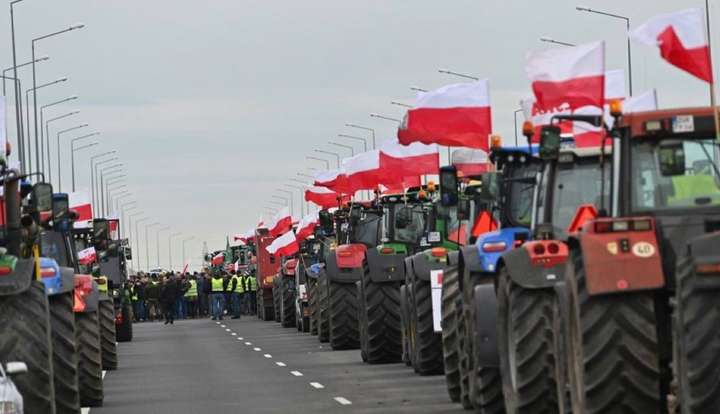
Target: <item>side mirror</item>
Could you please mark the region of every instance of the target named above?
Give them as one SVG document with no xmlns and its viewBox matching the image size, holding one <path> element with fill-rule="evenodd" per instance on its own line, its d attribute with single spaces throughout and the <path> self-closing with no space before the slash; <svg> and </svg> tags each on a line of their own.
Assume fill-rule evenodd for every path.
<svg viewBox="0 0 720 414">
<path fill-rule="evenodd" d="M 493 201 L 497 199 L 499 192 L 499 183 L 500 179 L 499 175 L 495 172 L 486 172 L 481 175 L 481 188 L 478 196 L 481 200 L 486 201 Z"/>
<path fill-rule="evenodd" d="M 31 205 L 37 213 L 53 213 L 53 189 L 51 184 L 47 183 L 37 183 L 32 187 L 31 194 Z"/>
<path fill-rule="evenodd" d="M 53 209 L 53 220 L 56 222 L 70 217 L 69 203 L 68 194 L 64 193 L 53 194 L 52 211 Z"/>
<path fill-rule="evenodd" d="M 666 145 L 660 146 L 657 153 L 660 170 L 663 176 L 670 176 L 685 175 L 685 155 L 683 145 L 681 142 L 676 144 Z"/>
<path fill-rule="evenodd" d="M 8 375 L 15 375 L 25 373 L 29 370 L 25 362 L 21 362 L 15 361 L 13 362 L 7 362 L 6 365 L 5 370 Z"/>
<path fill-rule="evenodd" d="M 539 157 L 543 160 L 554 160 L 558 159 L 559 155 L 561 139 L 561 131 L 560 127 L 553 125 L 550 125 L 542 127 L 540 137 Z"/>
<path fill-rule="evenodd" d="M 440 168 L 439 175 L 440 173 L 440 192 L 441 196 L 440 201 L 442 206 L 447 207 L 458 205 L 459 182 L 458 181 L 457 170 L 455 166 L 445 166 Z"/>
</svg>

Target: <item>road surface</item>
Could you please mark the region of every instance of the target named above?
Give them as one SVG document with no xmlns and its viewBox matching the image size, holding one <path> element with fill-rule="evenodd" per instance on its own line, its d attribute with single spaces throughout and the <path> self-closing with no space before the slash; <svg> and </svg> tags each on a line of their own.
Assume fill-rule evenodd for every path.
<svg viewBox="0 0 720 414">
<path fill-rule="evenodd" d="M 164 413 L 188 414 L 243 413 L 423 413 L 463 413 L 461 406 L 449 403 L 442 376 L 420 377 L 403 364 L 368 365 L 362 363 L 359 351 L 332 351 L 327 344 L 320 344 L 315 336 L 298 332 L 295 328 L 283 328 L 274 322 L 262 322 L 253 317 L 245 317 L 241 320 L 224 320 L 221 325 L 209 319 L 176 321 L 174 325 L 166 326 L 160 323 L 135 324 L 133 343 L 119 343 L 119 370 L 107 372 L 104 380 L 105 392 L 104 407 L 90 409 L 91 414 Z"/>
</svg>

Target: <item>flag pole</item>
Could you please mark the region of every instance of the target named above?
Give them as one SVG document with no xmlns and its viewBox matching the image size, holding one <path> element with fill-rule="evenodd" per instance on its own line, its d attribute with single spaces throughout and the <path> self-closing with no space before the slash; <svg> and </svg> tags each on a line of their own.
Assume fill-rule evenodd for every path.
<svg viewBox="0 0 720 414">
<path fill-rule="evenodd" d="M 710 27 L 709 0 L 705 0 L 706 27 L 708 44 L 708 51 L 710 63 L 711 76 L 712 82 L 710 82 L 710 104 L 713 112 L 716 135 L 716 139 L 720 142 L 720 112 L 717 107 L 716 100 L 715 81 L 716 83 L 712 55 L 711 32 Z"/>
</svg>

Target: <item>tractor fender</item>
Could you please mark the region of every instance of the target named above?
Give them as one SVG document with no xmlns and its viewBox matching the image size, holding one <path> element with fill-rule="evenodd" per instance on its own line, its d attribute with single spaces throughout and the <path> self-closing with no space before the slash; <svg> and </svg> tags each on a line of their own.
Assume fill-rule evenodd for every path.
<svg viewBox="0 0 720 414">
<path fill-rule="evenodd" d="M 505 267 L 511 280 L 516 284 L 526 289 L 535 289 L 552 288 L 564 279 L 565 263 L 567 259 L 567 245 L 564 249 L 564 256 L 546 264 L 533 263 L 532 249 L 535 244 L 546 242 L 544 241 L 531 241 L 519 248 L 514 249 L 504 254 L 499 265 Z"/>
<path fill-rule="evenodd" d="M 92 284 L 92 289 L 89 295 L 85 297 L 85 306 L 83 312 L 90 312 L 97 311 L 99 307 L 100 296 L 100 292 L 97 284 L 93 279 Z"/>
<path fill-rule="evenodd" d="M 405 256 L 398 254 L 381 254 L 375 249 L 370 249 L 366 251 L 366 258 L 369 271 L 370 280 L 375 283 L 405 281 L 405 263 L 404 265 Z"/>
<path fill-rule="evenodd" d="M 460 252 L 458 251 L 452 251 L 448 252 L 447 257 L 448 266 L 457 266 L 459 262 L 459 258 Z"/>
<path fill-rule="evenodd" d="M 74 269 L 69 267 L 60 267 L 61 279 L 61 287 L 58 293 L 64 293 L 72 291 L 74 288 Z"/>
<path fill-rule="evenodd" d="M 474 334 L 476 338 L 477 349 L 475 354 L 478 359 L 477 364 L 483 367 L 499 367 L 499 359 L 497 329 L 497 298 L 494 284 L 490 283 L 484 283 L 475 286 L 473 294 L 475 321 L 475 330 Z"/>
<path fill-rule="evenodd" d="M 341 283 L 354 283 L 362 278 L 365 269 L 362 266 L 358 268 L 342 268 L 338 267 L 337 254 L 331 254 L 327 256 L 326 269 L 327 277 L 329 281 Z"/>
<path fill-rule="evenodd" d="M 715 265 L 720 264 L 720 232 L 714 232 L 695 237 L 688 242 L 688 251 L 693 260 L 693 266 L 702 265 Z M 698 286 L 707 289 L 716 289 L 720 288 L 720 280 L 716 277 L 697 277 Z"/>
<path fill-rule="evenodd" d="M 410 258 L 417 279 L 429 282 L 431 279 L 431 272 L 435 270 L 445 270 L 448 266 L 445 260 L 439 262 L 430 257 L 425 252 L 421 252 L 414 255 Z"/>
<path fill-rule="evenodd" d="M 477 248 L 474 244 L 470 246 L 463 246 L 461 249 L 461 261 L 465 272 L 476 273 L 483 272 L 483 268 L 481 264 Z"/>
<path fill-rule="evenodd" d="M 0 277 L 0 296 L 6 296 L 19 294 L 29 289 L 33 281 L 34 269 L 34 259 L 18 259 L 15 268 L 11 274 Z"/>
<path fill-rule="evenodd" d="M 517 243 L 522 240 L 527 240 L 531 237 L 528 229 L 523 227 L 509 227 L 494 231 L 485 233 L 479 236 L 475 244 L 479 258 L 479 262 L 483 272 L 492 273 L 496 273 L 499 268 L 498 264 L 503 254 L 515 248 Z"/>
</svg>

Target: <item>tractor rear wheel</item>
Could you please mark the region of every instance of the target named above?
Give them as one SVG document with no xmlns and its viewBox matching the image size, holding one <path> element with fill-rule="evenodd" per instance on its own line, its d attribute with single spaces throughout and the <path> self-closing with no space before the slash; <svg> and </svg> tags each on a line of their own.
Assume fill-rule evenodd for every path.
<svg viewBox="0 0 720 414">
<path fill-rule="evenodd" d="M 308 304 L 310 316 L 309 319 L 309 331 L 311 335 L 317 335 L 318 331 L 318 299 L 317 280 L 312 278 L 307 278 L 308 294 Z"/>
<path fill-rule="evenodd" d="M 399 362 L 402 356 L 401 327 L 400 282 L 392 282 L 376 283 L 371 280 L 368 266 L 366 265 L 362 283 L 363 305 L 359 309 L 366 326 L 367 359 L 369 363 L 382 363 Z"/>
<path fill-rule="evenodd" d="M 294 278 L 286 277 L 282 277 L 279 283 L 280 285 L 280 290 L 279 294 L 280 298 L 280 305 L 281 325 L 284 327 L 294 327 L 296 322 L 295 319 L 295 305 Z"/>
<path fill-rule="evenodd" d="M 411 366 L 410 353 L 410 344 L 409 335 L 410 331 L 409 324 L 409 316 L 407 292 L 407 285 L 403 284 L 400 288 L 401 323 L 402 327 L 401 334 L 402 332 L 402 360 L 407 366 Z"/>
<path fill-rule="evenodd" d="M 273 279 L 272 294 L 273 300 L 274 320 L 279 323 L 282 322 L 281 306 L 282 298 L 281 290 L 280 285 L 280 278 L 283 276 L 278 275 Z"/>
<path fill-rule="evenodd" d="M 441 335 L 437 334 L 434 330 L 432 303 L 431 285 L 429 281 L 415 279 L 413 286 L 414 312 L 409 316 L 414 319 L 413 342 L 415 345 L 415 371 L 421 375 L 438 375 L 443 373 L 443 365 L 442 342 Z"/>
<path fill-rule="evenodd" d="M 132 341 L 133 333 L 133 325 L 132 321 L 133 317 L 132 308 L 130 303 L 124 302 L 120 309 L 122 319 L 120 324 L 116 326 L 116 338 L 118 342 L 127 342 Z"/>
<path fill-rule="evenodd" d="M 658 344 L 653 297 L 650 292 L 632 292 L 616 295 L 590 296 L 587 291 L 585 270 L 580 249 L 572 249 L 570 259 L 565 275 L 567 292 L 568 320 L 565 324 L 568 334 L 567 348 L 569 379 L 573 412 L 598 413 L 614 412 L 637 413 L 661 412 L 663 408 L 660 397 Z"/>
<path fill-rule="evenodd" d="M 318 297 L 317 301 L 318 317 L 317 323 L 318 329 L 318 338 L 320 342 L 328 342 L 330 330 L 329 323 L 329 308 L 328 285 L 329 283 L 327 275 L 321 275 L 318 281 L 317 287 Z"/>
<path fill-rule="evenodd" d="M 101 332 L 101 344 L 102 366 L 104 370 L 113 370 L 117 369 L 118 364 L 115 326 L 114 313 L 114 309 L 112 300 L 99 300 L 99 313 Z"/>
<path fill-rule="evenodd" d="M 460 295 L 457 266 L 446 269 L 443 276 L 442 297 L 442 339 L 443 357 L 446 385 L 450 399 L 454 402 L 459 402 L 461 393 L 459 363 L 460 365 L 460 357 L 458 343 L 458 325 L 457 308 Z"/>
<path fill-rule="evenodd" d="M 563 353 L 555 354 L 559 348 L 555 343 L 554 329 L 559 326 L 556 322 L 556 297 L 553 289 L 524 289 L 513 282 L 506 268 L 501 268 L 499 273 L 498 298 L 498 336 L 501 372 L 507 412 L 512 414 L 531 413 L 555 413 L 564 412 L 560 405 L 564 400 L 563 396 L 565 385 L 565 377 L 557 378 L 558 359 L 563 357 Z"/>
<path fill-rule="evenodd" d="M 54 413 L 55 401 L 52 346 L 48 299 L 42 282 L 33 281 L 28 289 L 21 293 L 0 297 L 0 363 L 5 363 L 13 361 L 25 362 L 29 370 L 24 374 L 13 377 L 13 381 L 23 397 L 25 412 L 30 413 Z"/>
<path fill-rule="evenodd" d="M 358 300 L 357 302 L 355 283 L 342 283 L 329 281 L 329 336 L 331 346 L 333 350 L 359 349 Z"/>
<path fill-rule="evenodd" d="M 56 412 L 59 414 L 70 413 L 74 414 L 80 412 L 80 399 L 78 379 L 78 357 L 77 352 L 75 318 L 73 311 L 74 296 L 72 291 L 54 295 L 49 297 L 50 311 L 50 319 L 52 334 L 53 366 Z"/>
<path fill-rule="evenodd" d="M 700 278 L 695 271 L 695 262 L 690 258 L 684 258 L 678 261 L 676 272 L 676 306 L 673 330 L 675 349 L 675 375 L 678 386 L 679 413 L 699 413 L 720 412 L 720 385 L 718 381 L 717 368 L 720 364 L 720 306 L 717 289 L 699 286 Z"/>
<path fill-rule="evenodd" d="M 79 313 L 75 313 L 77 331 L 78 361 L 78 367 L 80 390 L 80 402 L 83 407 L 93 407 L 102 406 L 103 402 L 102 366 L 100 329 L 99 316 L 99 312 L 95 311 Z"/>
<path fill-rule="evenodd" d="M 367 349 L 368 345 L 366 312 L 364 311 L 367 307 L 363 290 L 362 281 L 356 281 L 356 293 L 359 306 L 358 319 L 360 339 L 361 358 L 363 362 L 368 362 L 368 358 Z"/>
</svg>

